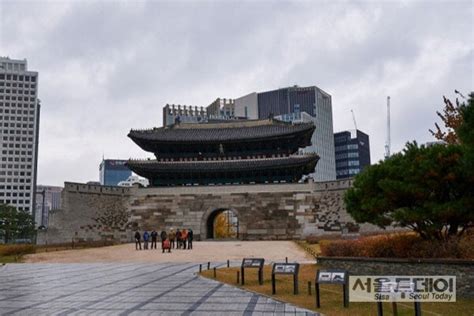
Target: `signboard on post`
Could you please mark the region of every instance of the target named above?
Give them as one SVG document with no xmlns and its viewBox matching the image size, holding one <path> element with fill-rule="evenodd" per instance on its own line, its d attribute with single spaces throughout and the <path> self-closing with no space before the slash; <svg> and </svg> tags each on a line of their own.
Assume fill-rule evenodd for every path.
<svg viewBox="0 0 474 316">
<path fill-rule="evenodd" d="M 276 294 L 276 277 L 275 279 L 276 274 L 282 274 L 293 275 L 294 295 L 298 295 L 298 279 L 299 267 L 299 263 L 276 263 L 273 265 L 272 274 L 272 294 Z"/>
<path fill-rule="evenodd" d="M 241 284 L 244 285 L 245 283 L 245 268 L 257 268 L 258 270 L 258 276 L 259 284 L 262 285 L 263 283 L 263 268 L 265 259 L 261 258 L 245 258 L 242 260 L 241 269 Z"/>
<path fill-rule="evenodd" d="M 344 270 L 334 269 L 329 270 L 317 270 L 316 278 L 315 282 L 316 290 L 316 307 L 320 309 L 320 293 L 319 284 L 338 284 L 342 285 L 343 291 L 343 305 L 347 308 L 349 304 L 348 301 L 348 288 L 347 290 L 348 282 L 348 271 Z"/>
</svg>

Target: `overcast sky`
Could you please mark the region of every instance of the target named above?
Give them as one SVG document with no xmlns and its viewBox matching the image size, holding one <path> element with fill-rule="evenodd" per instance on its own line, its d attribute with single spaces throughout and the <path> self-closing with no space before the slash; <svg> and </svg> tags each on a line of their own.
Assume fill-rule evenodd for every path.
<svg viewBox="0 0 474 316">
<path fill-rule="evenodd" d="M 103 155 L 107 158 L 141 158 L 149 156 L 125 136 L 131 128 L 147 128 L 162 125 L 162 107 L 167 103 L 207 106 L 217 97 L 235 98 L 254 91 L 258 92 L 291 85 L 316 85 L 332 95 L 334 131 L 353 129 L 350 109 L 354 110 L 358 128 L 369 134 L 372 162 L 383 158 L 386 133 L 386 96 L 391 95 L 392 113 L 392 151 L 400 151 L 407 141 L 416 140 L 421 143 L 432 140 L 428 131 L 436 120 L 435 111 L 442 108 L 442 96 L 455 97 L 453 90 L 458 89 L 466 94 L 474 89 L 473 67 L 474 55 L 474 12 L 473 1 L 402 1 L 398 2 L 294 1 L 153 1 L 146 2 L 86 1 L 0 1 L 0 55 L 28 60 L 29 69 L 39 71 L 39 96 L 42 102 L 40 132 L 38 184 L 62 185 L 64 181 L 84 182 L 99 179 L 98 167 Z"/>
</svg>

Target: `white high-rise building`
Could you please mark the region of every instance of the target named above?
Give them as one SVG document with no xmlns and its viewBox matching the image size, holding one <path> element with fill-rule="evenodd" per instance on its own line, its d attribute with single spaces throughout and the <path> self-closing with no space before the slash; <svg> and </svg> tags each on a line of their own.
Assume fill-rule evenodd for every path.
<svg viewBox="0 0 474 316">
<path fill-rule="evenodd" d="M 317 181 L 330 181 L 336 179 L 336 172 L 332 112 L 332 99 L 330 95 L 321 89 L 315 86 L 304 87 L 295 86 L 274 90 L 250 94 L 240 98 L 235 99 L 235 111 L 236 115 L 243 115 L 252 119 L 256 118 L 263 119 L 273 116 L 282 120 L 296 122 L 302 122 L 311 121 L 315 124 L 316 129 L 312 137 L 312 146 L 305 148 L 304 152 L 311 151 L 317 153 L 320 157 L 314 172 L 311 176 Z"/>
<path fill-rule="evenodd" d="M 35 198 L 37 171 L 37 162 L 39 129 L 40 103 L 38 99 L 38 72 L 28 70 L 26 60 L 17 60 L 6 57 L 0 57 L 0 145 L 1 149 L 0 162 L 0 203 L 9 204 L 20 210 L 25 210 L 35 215 Z M 34 218 L 39 223 L 38 218 Z"/>
</svg>

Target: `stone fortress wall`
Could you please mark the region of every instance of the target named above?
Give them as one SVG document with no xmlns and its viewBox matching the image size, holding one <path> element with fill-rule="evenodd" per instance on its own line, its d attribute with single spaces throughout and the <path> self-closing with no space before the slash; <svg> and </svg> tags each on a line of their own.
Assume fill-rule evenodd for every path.
<svg viewBox="0 0 474 316">
<path fill-rule="evenodd" d="M 38 233 L 38 244 L 70 242 L 74 240 L 114 240 L 122 242 L 132 241 L 133 230 L 157 230 L 182 228 L 193 229 L 196 240 L 202 240 L 208 238 L 209 222 L 215 214 L 223 210 L 232 210 L 239 218 L 239 238 L 245 240 L 298 239 L 311 235 L 370 232 L 378 229 L 371 225 L 357 225 L 346 211 L 343 200 L 344 193 L 352 184 L 351 179 L 326 182 L 312 182 L 292 184 L 262 184 L 246 185 L 200 186 L 137 188 L 108 187 L 73 183 L 66 183 L 62 195 L 62 208 L 50 214 L 48 230 Z"/>
<path fill-rule="evenodd" d="M 37 240 L 37 244 L 48 244 L 65 243 L 82 240 L 94 241 L 101 240 L 129 240 L 131 237 L 128 227 L 129 218 L 127 205 L 130 194 L 130 188 L 83 184 L 66 182 L 61 195 L 61 209 L 50 211 L 49 216 L 49 225 L 46 231 L 38 231 Z"/>
</svg>

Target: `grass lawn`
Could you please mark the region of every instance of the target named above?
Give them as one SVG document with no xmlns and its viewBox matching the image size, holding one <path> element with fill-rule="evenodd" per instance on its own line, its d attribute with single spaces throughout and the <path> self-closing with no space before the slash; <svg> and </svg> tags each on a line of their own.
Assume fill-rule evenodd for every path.
<svg viewBox="0 0 474 316">
<path fill-rule="evenodd" d="M 70 243 L 47 245 L 39 245 L 41 246 L 30 244 L 0 244 L 0 263 L 18 263 L 22 262 L 22 257 L 27 254 L 58 251 L 66 250 L 79 249 L 83 249 L 97 247 L 104 247 L 109 246 L 117 244 L 116 243 L 105 241 L 100 241 L 98 242 L 82 242 Z"/>
<path fill-rule="evenodd" d="M 321 293 L 321 308 L 317 309 L 315 305 L 314 282 L 317 266 L 309 264 L 300 266 L 299 281 L 299 295 L 293 295 L 293 281 L 292 276 L 288 276 L 278 275 L 276 285 L 276 295 L 271 295 L 271 266 L 265 266 L 264 271 L 264 283 L 261 287 L 258 283 L 257 269 L 246 269 L 245 274 L 245 278 L 246 286 L 236 285 L 236 272 L 240 271 L 240 267 L 227 268 L 217 269 L 217 280 L 225 283 L 269 296 L 281 301 L 288 302 L 298 306 L 313 310 L 330 316 L 335 315 L 348 315 L 352 316 L 361 315 L 377 315 L 375 303 L 350 303 L 348 308 L 343 308 L 342 303 L 342 289 L 340 285 L 320 285 Z M 454 315 L 459 316 L 468 315 L 472 316 L 474 309 L 474 299 L 458 299 L 456 303 L 421 303 L 422 315 Z M 413 304 L 409 303 L 398 303 L 398 315 L 414 315 Z M 384 305 L 384 311 L 385 315 L 392 315 L 391 305 L 388 303 Z M 202 276 L 213 279 L 213 270 L 207 270 L 202 272 Z M 308 296 L 307 282 L 312 281 L 312 295 Z"/>
<path fill-rule="evenodd" d="M 0 264 L 7 263 L 16 263 L 21 262 L 21 256 L 11 255 L 7 256 L 0 256 Z"/>
</svg>

